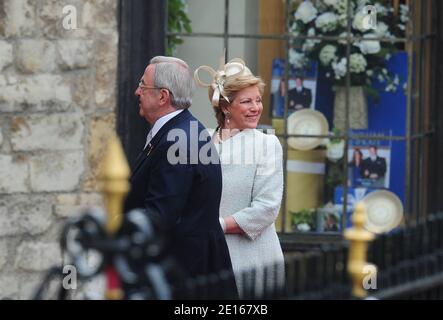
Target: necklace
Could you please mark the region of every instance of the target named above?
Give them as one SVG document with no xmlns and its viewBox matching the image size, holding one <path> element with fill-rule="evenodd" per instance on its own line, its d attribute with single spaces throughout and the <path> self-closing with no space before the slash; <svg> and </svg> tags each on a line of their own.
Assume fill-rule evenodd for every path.
<svg viewBox="0 0 443 320">
<path fill-rule="evenodd" d="M 219 144 L 220 142 L 220 145 L 223 141 L 222 136 L 222 130 L 220 126 L 218 129 Z"/>
<path fill-rule="evenodd" d="M 229 130 L 229 137 L 228 137 L 224 140 L 227 140 L 231 138 L 237 134 L 243 131 L 243 129 L 227 129 L 225 130 Z M 221 127 L 218 127 L 217 130 L 219 132 L 217 132 L 219 143 L 220 144 L 224 143 L 222 131 Z"/>
<path fill-rule="evenodd" d="M 230 139 L 232 137 L 237 134 L 237 133 L 242 131 L 243 130 L 230 129 L 226 129 L 229 130 L 229 136 L 226 140 Z M 222 130 L 221 127 L 218 127 L 218 134 L 219 142 L 220 144 L 224 142 L 222 134 Z"/>
</svg>

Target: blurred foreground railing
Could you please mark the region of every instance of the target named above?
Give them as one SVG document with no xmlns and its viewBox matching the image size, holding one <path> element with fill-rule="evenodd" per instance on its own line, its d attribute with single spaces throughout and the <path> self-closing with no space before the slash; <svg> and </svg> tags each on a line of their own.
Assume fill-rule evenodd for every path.
<svg viewBox="0 0 443 320">
<path fill-rule="evenodd" d="M 424 220 L 407 228 L 396 230 L 389 234 L 381 235 L 371 244 L 368 254 L 370 261 L 378 266 L 377 289 L 371 290 L 371 296 L 381 299 L 443 299 L 443 213 L 431 214 Z"/>
</svg>

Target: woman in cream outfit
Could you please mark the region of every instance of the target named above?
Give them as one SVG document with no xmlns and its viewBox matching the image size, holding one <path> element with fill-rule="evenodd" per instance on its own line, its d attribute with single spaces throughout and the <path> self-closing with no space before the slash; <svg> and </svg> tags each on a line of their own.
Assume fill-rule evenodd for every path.
<svg viewBox="0 0 443 320">
<path fill-rule="evenodd" d="M 241 59 L 234 59 L 225 65 L 222 62 L 218 71 L 204 65 L 195 71 L 195 80 L 201 86 L 209 87 L 209 96 L 219 125 L 212 137 L 218 151 L 222 167 L 223 185 L 220 207 L 220 222 L 225 233 L 237 285 L 240 295 L 242 295 L 244 287 L 242 272 L 253 269 L 257 271 L 255 283 L 256 290 L 263 291 L 263 271 L 266 266 L 278 266 L 278 272 L 267 274 L 267 286 L 282 282 L 284 278 L 283 255 L 274 224 L 279 212 L 283 190 L 282 149 L 277 136 L 262 133 L 256 129 L 263 108 L 262 99 L 264 84 L 260 78 L 254 76 Z M 199 79 L 199 70 L 207 70 L 212 75 L 212 83 L 206 84 Z"/>
</svg>

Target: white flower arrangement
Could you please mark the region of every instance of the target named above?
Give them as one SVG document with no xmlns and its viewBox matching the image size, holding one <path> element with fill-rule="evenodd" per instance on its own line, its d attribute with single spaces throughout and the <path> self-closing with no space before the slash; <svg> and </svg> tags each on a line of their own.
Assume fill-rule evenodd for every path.
<svg viewBox="0 0 443 320">
<path fill-rule="evenodd" d="M 304 24 L 306 24 L 312 21 L 317 15 L 317 10 L 312 3 L 308 1 L 309 2 L 302 2 L 295 13 L 295 17 L 297 20 L 301 20 Z"/>
<path fill-rule="evenodd" d="M 357 37 L 362 39 L 351 41 L 350 63 L 349 68 L 352 86 L 363 86 L 367 92 L 376 96 L 376 92 L 372 88 L 372 79 L 377 79 L 384 84 L 386 91 L 396 91 L 400 83 L 399 77 L 388 73 L 386 69 L 386 63 L 397 50 L 395 42 L 381 41 L 377 38 L 384 38 L 393 39 L 405 36 L 406 25 L 409 20 L 409 8 L 405 5 L 400 5 L 398 15 L 393 14 L 393 9 L 388 0 L 349 0 L 351 14 L 351 32 L 350 37 Z M 347 63 L 346 59 L 347 45 L 347 20 L 348 0 L 304 0 L 306 1 L 293 3 L 293 18 L 288 30 L 294 35 L 311 36 L 338 36 L 342 38 L 334 41 L 330 40 L 310 39 L 303 40 L 295 39 L 289 53 L 289 62 L 296 68 L 301 68 L 308 65 L 309 61 L 314 60 L 319 61 L 321 66 L 326 68 L 326 76 L 330 78 L 335 86 L 342 86 L 346 84 Z M 375 28 L 368 28 L 368 14 L 363 10 L 366 5 L 373 5 L 376 9 L 376 23 Z"/>
<path fill-rule="evenodd" d="M 326 156 L 330 161 L 335 162 L 343 158 L 344 154 L 345 146 L 344 140 L 340 138 L 339 142 L 335 142 L 330 139 L 329 139 L 327 144 L 326 145 Z"/>
</svg>

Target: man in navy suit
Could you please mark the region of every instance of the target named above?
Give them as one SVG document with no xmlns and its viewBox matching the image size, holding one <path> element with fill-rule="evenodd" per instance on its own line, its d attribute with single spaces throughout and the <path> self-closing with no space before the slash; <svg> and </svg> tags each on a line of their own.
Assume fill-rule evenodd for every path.
<svg viewBox="0 0 443 320">
<path fill-rule="evenodd" d="M 132 169 L 131 188 L 125 203 L 126 212 L 135 208 L 142 208 L 150 218 L 158 220 L 165 227 L 171 242 L 171 254 L 189 277 L 219 272 L 223 270 L 233 271 L 225 238 L 219 222 L 219 209 L 222 187 L 222 175 L 217 153 L 205 128 L 189 111 L 194 84 L 187 63 L 177 58 L 157 56 L 153 58 L 145 70 L 135 94 L 139 99 L 139 114 L 148 121 L 151 126 L 144 149 L 137 159 L 135 165 Z M 208 164 L 203 163 L 199 157 L 200 150 L 210 142 L 209 156 L 217 155 L 216 160 Z M 178 142 L 176 133 L 184 133 L 186 138 Z M 200 135 L 204 137 L 204 142 L 198 139 Z M 177 151 L 177 143 L 181 149 Z"/>
<path fill-rule="evenodd" d="M 365 158 L 362 162 L 361 169 L 364 178 L 371 180 L 371 187 L 377 187 L 381 188 L 385 187 L 385 177 L 387 169 L 387 164 L 385 158 L 378 155 L 378 148 L 374 145 L 369 146 L 369 157 Z"/>
<path fill-rule="evenodd" d="M 304 87 L 303 83 L 304 79 L 300 77 L 296 77 L 295 82 L 295 87 L 288 91 L 289 109 L 295 111 L 305 108 L 310 108 L 312 100 L 312 94 L 310 89 Z"/>
</svg>

